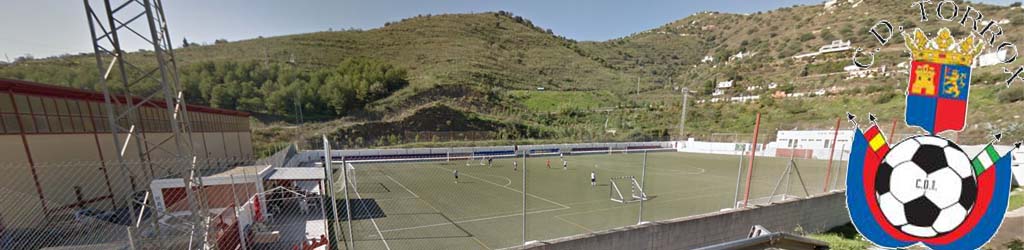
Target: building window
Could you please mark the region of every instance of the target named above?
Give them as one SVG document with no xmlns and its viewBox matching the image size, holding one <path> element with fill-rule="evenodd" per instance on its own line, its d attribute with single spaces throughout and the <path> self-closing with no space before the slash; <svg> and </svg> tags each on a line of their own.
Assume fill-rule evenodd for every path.
<svg viewBox="0 0 1024 250">
<path fill-rule="evenodd" d="M 825 141 L 824 139 L 824 148 L 829 148 L 830 146 L 830 140 L 826 139 Z"/>
</svg>

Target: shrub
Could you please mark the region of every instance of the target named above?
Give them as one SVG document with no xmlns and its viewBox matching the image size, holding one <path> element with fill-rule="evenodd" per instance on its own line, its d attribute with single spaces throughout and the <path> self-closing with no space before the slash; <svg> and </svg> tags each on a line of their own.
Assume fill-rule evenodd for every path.
<svg viewBox="0 0 1024 250">
<path fill-rule="evenodd" d="M 874 103 L 879 104 L 887 103 L 893 100 L 898 95 L 894 92 L 890 91 L 886 92 L 884 92 L 874 98 Z"/>
<path fill-rule="evenodd" d="M 1000 90 L 997 95 L 998 101 L 1001 103 L 1011 103 L 1019 101 L 1024 100 L 1024 85 L 1016 84 L 1010 87 Z"/>
<path fill-rule="evenodd" d="M 811 33 L 803 33 L 799 38 L 800 41 L 803 42 L 811 40 L 815 38 L 815 35 Z"/>
</svg>

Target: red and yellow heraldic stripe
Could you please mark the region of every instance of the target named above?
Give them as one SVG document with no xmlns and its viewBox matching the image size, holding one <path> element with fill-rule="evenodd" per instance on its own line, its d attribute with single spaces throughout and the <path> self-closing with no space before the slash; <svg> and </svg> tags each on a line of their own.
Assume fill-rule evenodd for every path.
<svg viewBox="0 0 1024 250">
<path fill-rule="evenodd" d="M 885 138 L 880 132 L 876 125 L 872 125 L 867 131 L 865 131 L 864 135 L 868 142 L 868 147 L 875 155 L 878 159 L 882 159 L 889 151 L 889 147 Z"/>
</svg>

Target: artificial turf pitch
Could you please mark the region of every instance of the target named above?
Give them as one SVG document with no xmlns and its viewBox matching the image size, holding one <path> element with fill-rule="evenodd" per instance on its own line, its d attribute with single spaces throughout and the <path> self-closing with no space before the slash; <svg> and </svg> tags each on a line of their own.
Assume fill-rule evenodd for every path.
<svg viewBox="0 0 1024 250">
<path fill-rule="evenodd" d="M 446 162 L 371 163 L 355 165 L 356 188 L 348 191 L 350 199 L 358 201 L 353 207 L 364 212 L 353 212 L 351 239 L 357 249 L 495 249 L 515 246 L 522 243 L 523 158 L 501 158 L 494 160 L 492 166 L 481 166 L 478 161 L 455 160 Z M 633 175 L 640 181 L 644 153 L 597 154 L 565 156 L 569 169 L 563 170 L 558 155 L 527 158 L 526 240 L 543 240 L 609 229 L 638 223 L 640 202 L 622 204 L 610 200 L 609 177 Z M 643 203 L 642 221 L 654 221 L 708 213 L 732 207 L 736 190 L 740 156 L 665 152 L 651 152 L 647 157 L 645 192 L 649 199 Z M 785 158 L 756 157 L 750 192 L 750 198 L 767 197 L 779 181 L 791 159 Z M 808 192 L 814 194 L 823 192 L 827 161 L 817 160 L 795 160 Z M 794 172 L 791 181 L 782 183 L 777 194 L 805 195 Z M 837 175 L 839 189 L 844 184 L 845 164 L 837 159 L 833 164 L 833 176 Z M 590 171 L 597 172 L 598 186 L 590 186 Z M 519 161 L 519 171 L 513 171 L 512 160 Z M 460 177 L 457 184 L 452 173 L 457 168 Z M 744 181 L 746 177 L 747 162 L 742 163 Z M 629 195 L 627 186 L 620 186 L 625 196 Z M 551 160 L 551 169 L 546 166 L 546 160 Z M 741 186 L 740 200 L 745 188 Z"/>
</svg>

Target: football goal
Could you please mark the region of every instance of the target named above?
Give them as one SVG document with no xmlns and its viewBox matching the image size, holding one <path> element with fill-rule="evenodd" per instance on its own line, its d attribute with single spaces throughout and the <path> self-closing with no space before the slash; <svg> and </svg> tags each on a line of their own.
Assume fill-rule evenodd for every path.
<svg viewBox="0 0 1024 250">
<path fill-rule="evenodd" d="M 473 154 L 468 157 L 467 158 L 466 166 L 471 166 L 477 163 L 481 166 L 486 166 L 487 164 L 487 160 L 489 157 L 483 155 L 479 155 Z"/>
<path fill-rule="evenodd" d="M 342 187 L 343 190 L 350 187 L 355 191 L 358 191 L 358 187 L 357 183 L 358 183 L 355 172 L 355 166 L 350 163 L 344 163 L 344 167 L 341 175 L 337 176 L 340 178 L 335 180 L 336 183 L 340 183 L 347 184 Z M 344 179 L 347 178 L 347 181 Z"/>
<path fill-rule="evenodd" d="M 609 184 L 610 192 L 610 200 L 621 203 L 626 203 L 639 201 L 648 199 L 640 184 L 634 176 L 620 176 L 610 178 Z"/>
</svg>

